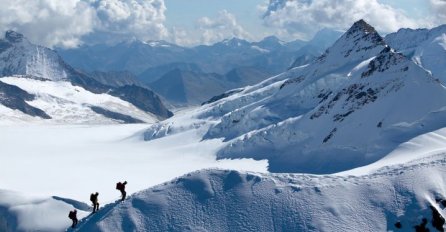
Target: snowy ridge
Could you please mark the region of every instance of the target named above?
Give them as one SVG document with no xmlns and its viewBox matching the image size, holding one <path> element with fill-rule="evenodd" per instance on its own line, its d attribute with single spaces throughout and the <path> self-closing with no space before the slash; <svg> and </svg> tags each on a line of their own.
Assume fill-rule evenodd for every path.
<svg viewBox="0 0 446 232">
<path fill-rule="evenodd" d="M 327 175 L 323 176 L 300 174 L 259 174 L 220 170 L 206 170 L 192 173 L 155 187 L 136 193 L 124 202 L 107 209 L 105 214 L 100 213 L 92 217 L 76 231 L 261 231 L 413 231 L 415 226 L 420 226 L 423 217 L 428 220 L 426 227 L 435 232 L 433 221 L 437 219 L 434 212 L 445 215 L 444 206 L 440 203 L 445 197 L 445 181 L 441 176 L 446 175 L 446 158 L 444 154 L 426 162 L 418 162 L 401 166 L 396 166 L 363 176 L 345 176 Z M 398 221 L 402 226 L 402 230 L 397 230 L 396 225 Z"/>
</svg>

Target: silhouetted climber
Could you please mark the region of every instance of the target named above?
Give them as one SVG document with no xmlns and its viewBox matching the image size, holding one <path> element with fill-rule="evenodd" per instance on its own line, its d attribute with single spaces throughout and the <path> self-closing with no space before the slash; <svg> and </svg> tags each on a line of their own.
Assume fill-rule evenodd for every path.
<svg viewBox="0 0 446 232">
<path fill-rule="evenodd" d="M 77 210 L 75 209 L 72 211 L 70 211 L 68 216 L 72 221 L 72 228 L 76 228 L 74 227 L 76 226 L 78 222 L 77 215 Z"/>
<path fill-rule="evenodd" d="M 127 184 L 127 181 L 122 182 L 124 183 L 119 182 L 117 183 L 116 188 L 118 190 L 120 190 L 122 198 L 121 201 L 125 201 L 124 200 L 126 197 L 125 185 Z"/>
<path fill-rule="evenodd" d="M 93 213 L 95 213 L 99 208 L 98 197 L 99 193 L 97 191 L 96 193 L 92 193 L 90 196 L 90 201 L 92 202 L 93 208 Z"/>
</svg>

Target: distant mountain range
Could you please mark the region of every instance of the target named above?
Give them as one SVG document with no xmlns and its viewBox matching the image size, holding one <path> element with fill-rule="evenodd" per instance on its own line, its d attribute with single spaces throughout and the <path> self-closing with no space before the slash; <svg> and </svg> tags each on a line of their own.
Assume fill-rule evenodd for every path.
<svg viewBox="0 0 446 232">
<path fill-rule="evenodd" d="M 157 95 L 150 90 L 120 78 L 121 84 L 107 85 L 102 80 L 99 72 L 92 75 L 80 72 L 68 65 L 58 56 L 56 52 L 47 48 L 30 43 L 23 35 L 13 31 L 7 31 L 4 39 L 0 39 L 0 104 L 16 112 L 14 117 L 25 118 L 25 115 L 62 122 L 78 123 L 85 122 L 108 122 L 112 121 L 132 123 L 141 122 L 153 122 L 170 117 L 172 113 L 167 110 Z"/>
<path fill-rule="evenodd" d="M 300 41 L 284 42 L 273 36 L 268 37 L 258 42 L 249 42 L 245 40 L 234 38 L 225 40 L 210 46 L 203 45 L 190 48 L 183 47 L 163 41 L 151 41 L 145 42 L 134 40 L 121 43 L 111 46 L 105 45 L 83 46 L 72 49 L 57 49 L 58 53 L 71 65 L 87 72 L 112 74 L 100 79 L 112 85 L 124 82 L 131 83 L 150 88 L 161 96 L 174 106 L 198 105 L 203 102 L 230 89 L 254 84 L 270 76 L 284 71 L 291 67 L 307 64 L 323 53 L 341 34 L 341 32 L 325 29 L 317 34 L 311 41 Z M 130 77 L 125 72 L 133 73 L 138 78 Z M 184 95 L 179 97 L 180 92 Z M 183 84 L 179 83 L 180 79 Z"/>
</svg>

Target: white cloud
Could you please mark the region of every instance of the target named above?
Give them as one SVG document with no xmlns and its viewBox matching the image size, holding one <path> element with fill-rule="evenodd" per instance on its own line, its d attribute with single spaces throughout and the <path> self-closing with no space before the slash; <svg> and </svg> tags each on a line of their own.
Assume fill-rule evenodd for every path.
<svg viewBox="0 0 446 232">
<path fill-rule="evenodd" d="M 71 46 L 78 44 L 81 36 L 93 31 L 95 14 L 88 3 L 77 0 L 66 0 L 62 1 L 52 0 L 35 0 L 31 1 L 25 0 L 0 0 L 0 30 L 3 32 L 9 29 L 13 29 L 23 33 L 28 36 L 30 40 L 35 41 L 41 44 L 52 46 L 52 45 Z"/>
<path fill-rule="evenodd" d="M 168 32 L 164 25 L 166 8 L 163 0 L 50 0 L 35 0 L 31 1 L 27 0 L 0 0 L 0 31 L 4 32 L 9 29 L 16 30 L 24 34 L 33 42 L 51 47 L 56 46 L 72 47 L 82 43 L 83 40 L 91 41 L 100 39 L 100 42 L 110 42 L 110 40 L 119 41 L 123 39 L 135 37 L 141 40 L 167 38 Z"/>
<path fill-rule="evenodd" d="M 381 3 L 376 0 L 270 0 L 268 4 L 259 6 L 266 11 L 263 16 L 265 26 L 277 28 L 282 34 L 286 33 L 290 37 L 307 39 L 313 35 L 317 31 L 323 28 L 346 29 L 354 22 L 360 19 L 364 19 L 378 30 L 385 33 L 395 31 L 402 27 L 410 27 L 414 28 L 429 25 L 410 18 L 403 11 Z M 433 1 L 441 1 L 439 0 L 430 0 Z"/>
<path fill-rule="evenodd" d="M 194 37 L 191 32 L 183 28 L 179 27 L 172 27 L 169 34 L 170 35 L 169 37 L 172 42 L 178 45 L 187 46 L 193 46 L 198 44 L 199 43 L 199 39 Z"/>
<path fill-rule="evenodd" d="M 198 20 L 197 25 L 198 28 L 201 33 L 201 43 L 206 44 L 211 44 L 220 41 L 224 39 L 233 37 L 245 39 L 250 39 L 251 35 L 238 23 L 236 17 L 230 13 L 226 10 L 222 10 L 214 20 L 208 17 L 203 17 Z"/>
<path fill-rule="evenodd" d="M 432 13 L 431 15 L 435 16 L 433 20 L 434 24 L 445 24 L 446 22 L 446 0 L 429 0 L 429 2 Z"/>
<path fill-rule="evenodd" d="M 98 20 L 96 31 L 104 33 L 110 34 L 109 38 L 113 38 L 117 40 L 122 40 L 123 38 L 134 37 L 142 40 L 167 38 L 168 32 L 164 25 L 165 19 L 165 12 L 166 8 L 163 0 L 96 0 L 92 4 L 96 11 Z"/>
</svg>

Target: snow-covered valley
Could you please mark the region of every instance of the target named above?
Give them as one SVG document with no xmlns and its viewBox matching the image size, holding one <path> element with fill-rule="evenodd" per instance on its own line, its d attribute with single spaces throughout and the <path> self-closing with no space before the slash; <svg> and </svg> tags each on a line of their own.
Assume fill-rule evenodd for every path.
<svg viewBox="0 0 446 232">
<path fill-rule="evenodd" d="M 129 182 L 127 192 L 130 194 L 196 170 L 207 168 L 220 168 L 266 172 L 267 161 L 239 160 L 227 160 L 215 161 L 215 150 L 221 145 L 221 141 L 217 140 L 199 143 L 198 135 L 192 132 L 147 143 L 142 140 L 142 131 L 147 128 L 148 124 L 120 125 L 71 125 L 28 123 L 22 123 L 0 125 L 0 183 L 1 189 L 17 191 L 19 193 L 11 193 L 7 191 L 0 191 L 0 209 L 6 207 L 12 215 L 17 215 L 19 219 L 18 225 L 28 230 L 58 231 L 69 226 L 66 214 L 73 206 L 47 197 L 56 196 L 88 203 L 88 199 L 91 192 L 100 192 L 100 203 L 104 205 L 114 201 L 119 198 L 120 194 L 115 188 L 116 182 L 125 180 Z M 41 221 L 54 221 L 53 226 Z M 42 199 L 49 202 L 43 204 Z M 45 212 L 41 216 L 38 212 Z"/>
<path fill-rule="evenodd" d="M 1 125 L 0 141 L 1 153 L 0 175 L 2 188 L 17 191 L 60 196 L 87 201 L 90 192 L 101 191 L 101 201 L 108 202 L 118 198 L 114 185 L 117 181 L 125 179 L 130 183 L 128 187 L 130 192 L 134 192 L 198 169 L 215 167 L 257 171 L 266 171 L 267 161 L 260 162 L 249 160 L 228 160 L 216 161 L 214 153 L 222 143 L 218 140 L 201 143 L 194 133 L 187 133 L 147 143 L 142 140 L 141 130 L 148 126 L 144 124 L 128 125 L 36 125 L 22 124 L 20 125 Z M 28 181 L 31 174 L 33 181 Z"/>
</svg>

